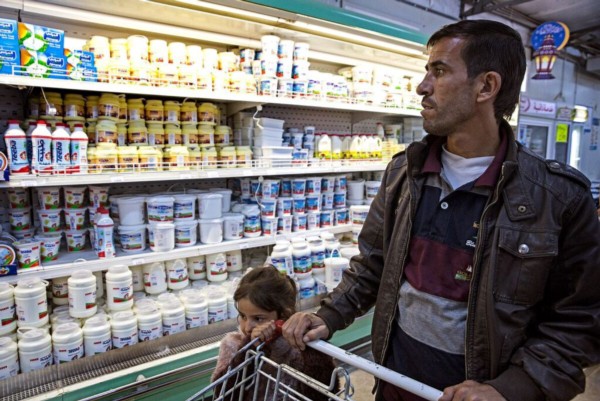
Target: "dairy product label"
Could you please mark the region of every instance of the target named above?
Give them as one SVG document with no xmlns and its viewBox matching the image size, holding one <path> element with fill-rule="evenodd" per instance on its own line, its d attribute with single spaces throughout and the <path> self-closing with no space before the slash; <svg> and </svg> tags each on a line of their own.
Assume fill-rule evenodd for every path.
<svg viewBox="0 0 600 401">
<path fill-rule="evenodd" d="M 324 268 L 325 266 L 324 262 L 325 258 L 325 251 L 323 250 L 319 250 L 311 253 L 312 268 Z"/>
<path fill-rule="evenodd" d="M 16 314 L 16 308 L 14 304 L 14 303 L 8 305 L 0 307 L 0 327 L 4 327 L 9 325 L 16 321 L 15 312 Z"/>
<path fill-rule="evenodd" d="M 183 202 L 181 201 L 176 201 L 174 205 L 174 217 L 178 219 L 189 218 L 193 218 L 194 205 L 194 201 Z"/>
<path fill-rule="evenodd" d="M 247 233 L 256 233 L 261 231 L 261 227 L 260 216 L 258 213 L 257 215 L 251 216 L 246 216 L 244 220 L 244 232 Z"/>
<path fill-rule="evenodd" d="M 121 245 L 123 250 L 130 250 L 130 251 L 143 249 L 143 233 L 138 233 L 128 234 L 120 233 Z"/>
<path fill-rule="evenodd" d="M 213 275 L 219 275 L 224 274 L 227 270 L 227 263 L 225 257 L 221 260 L 220 258 L 210 263 L 210 274 Z"/>
<path fill-rule="evenodd" d="M 243 237 L 244 227 L 243 222 L 239 221 L 231 221 L 226 220 L 224 223 L 224 231 L 226 239 L 240 239 Z"/>
<path fill-rule="evenodd" d="M 308 287 L 304 288 L 301 288 L 299 292 L 299 295 L 300 299 L 304 299 L 312 297 L 315 295 L 315 288 L 313 287 Z"/>
<path fill-rule="evenodd" d="M 133 329 L 127 333 L 117 333 L 113 332 L 112 338 L 113 348 L 117 349 L 125 347 L 134 345 L 138 343 L 138 334 L 137 329 Z"/>
<path fill-rule="evenodd" d="M 8 378 L 17 375 L 19 371 L 19 366 L 18 359 L 15 352 L 15 357 L 6 360 L 0 363 L 0 380 Z"/>
<path fill-rule="evenodd" d="M 8 142 L 10 161 L 10 168 L 12 173 L 29 173 L 29 165 L 27 151 L 27 140 L 24 138 L 21 139 L 11 139 L 6 142 Z"/>
<path fill-rule="evenodd" d="M 208 322 L 209 324 L 225 320 L 227 317 L 227 312 L 226 308 L 217 308 L 209 307 L 208 314 Z"/>
<path fill-rule="evenodd" d="M 41 369 L 48 366 L 52 365 L 53 361 L 53 356 L 51 352 L 48 352 L 48 354 L 43 355 L 40 357 L 34 357 L 25 361 L 20 362 L 26 366 L 21 366 L 21 369 L 23 372 Z"/>
<path fill-rule="evenodd" d="M 55 364 L 59 364 L 72 361 L 77 359 L 81 359 L 84 355 L 84 347 L 82 343 L 78 345 L 73 345 L 68 347 L 60 345 L 54 345 L 55 351 L 54 356 L 54 360 Z"/>
<path fill-rule="evenodd" d="M 297 273 L 307 273 L 307 272 L 311 271 L 312 261 L 311 256 L 309 255 L 304 255 L 302 256 L 293 256 L 292 255 L 294 272 Z"/>
<path fill-rule="evenodd" d="M 112 349 L 112 340 L 109 334 L 108 338 L 89 340 L 84 338 L 84 347 L 86 356 L 89 356 L 97 354 L 106 352 Z"/>
<path fill-rule="evenodd" d="M 161 327 L 157 325 L 157 326 L 150 327 L 144 328 L 140 327 L 138 331 L 139 341 L 142 342 L 159 338 L 161 337 Z"/>
<path fill-rule="evenodd" d="M 111 286 L 112 303 L 121 303 L 126 302 L 133 299 L 133 291 L 132 286 Z"/>
<path fill-rule="evenodd" d="M 28 304 L 29 305 L 17 304 L 16 309 L 17 316 L 19 322 L 30 323 L 36 323 L 40 320 L 44 319 L 48 314 L 48 307 L 46 299 L 44 295 L 43 299 L 38 299 L 36 303 L 33 306 L 30 301 Z"/>
<path fill-rule="evenodd" d="M 169 322 L 163 321 L 163 335 L 166 336 L 176 334 L 178 333 L 186 330 L 185 322 L 185 318 L 184 320 Z"/>
<path fill-rule="evenodd" d="M 68 284 L 65 282 L 53 282 L 52 285 L 52 295 L 53 299 L 67 299 L 68 297 Z"/>
<path fill-rule="evenodd" d="M 169 268 L 168 273 L 168 279 L 170 283 L 177 283 L 182 282 L 188 280 L 188 271 L 186 266 L 179 268 Z"/>
<path fill-rule="evenodd" d="M 203 314 L 205 315 L 196 315 L 194 316 L 186 315 L 186 325 L 187 329 L 204 326 L 208 324 L 208 314 Z"/>
<path fill-rule="evenodd" d="M 271 262 L 276 269 L 280 272 L 286 274 L 290 271 L 290 267 L 287 264 L 287 258 L 284 256 L 279 257 L 275 257 L 271 256 Z"/>
<path fill-rule="evenodd" d="M 173 221 L 174 207 L 170 205 L 148 205 L 148 221 Z"/>
<path fill-rule="evenodd" d="M 86 310 L 93 309 L 96 305 L 96 289 L 89 291 L 85 291 L 73 290 L 68 293 L 69 305 L 69 309 L 78 309 L 83 308 Z"/>
</svg>

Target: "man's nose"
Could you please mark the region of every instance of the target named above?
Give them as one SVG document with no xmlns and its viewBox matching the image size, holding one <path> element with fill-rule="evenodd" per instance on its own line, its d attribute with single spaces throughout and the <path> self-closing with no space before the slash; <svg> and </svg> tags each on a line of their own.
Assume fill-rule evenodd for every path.
<svg viewBox="0 0 600 401">
<path fill-rule="evenodd" d="M 421 96 L 426 96 L 431 94 L 432 88 L 431 82 L 430 82 L 428 78 L 428 73 L 419 84 L 416 89 L 416 93 Z"/>
</svg>

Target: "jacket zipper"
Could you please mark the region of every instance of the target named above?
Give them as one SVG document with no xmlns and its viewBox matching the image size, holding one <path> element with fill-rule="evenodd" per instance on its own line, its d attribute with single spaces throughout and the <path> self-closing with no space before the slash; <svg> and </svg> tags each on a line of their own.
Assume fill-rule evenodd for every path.
<svg viewBox="0 0 600 401">
<path fill-rule="evenodd" d="M 409 186 L 412 190 L 411 195 L 411 201 L 410 205 L 411 209 L 408 219 L 407 229 L 409 234 L 404 244 L 403 258 L 400 265 L 401 267 L 398 289 L 396 292 L 394 307 L 396 310 L 398 307 L 399 295 L 402 279 L 404 267 L 408 252 L 408 246 L 410 241 L 412 226 L 412 218 L 413 214 L 416 209 L 416 200 L 415 196 L 416 192 L 414 188 L 415 184 L 411 178 L 409 181 Z M 395 312 L 388 315 L 390 316 L 387 322 L 387 332 L 385 338 L 384 346 L 382 349 L 381 361 L 383 362 L 388 349 L 391 335 L 391 326 L 393 323 Z M 395 205 L 395 210 L 397 210 L 398 204 Z M 407 168 L 407 176 L 408 174 L 408 166 Z"/>
<path fill-rule="evenodd" d="M 475 289 L 473 283 L 477 281 L 479 270 L 479 261 L 483 247 L 482 243 L 483 241 L 478 238 L 473 263 L 473 273 L 470 285 L 468 300 L 467 327 L 467 332 L 465 336 L 465 373 L 466 379 L 470 379 L 468 367 L 469 353 L 468 340 L 472 339 L 473 335 L 472 335 L 474 315 L 474 299 L 478 298 L 474 295 Z M 496 186 L 496 192 L 491 202 L 486 205 L 480 219 L 479 235 L 485 232 L 485 218 L 488 211 L 498 200 L 499 194 L 505 177 L 504 173 L 505 167 L 503 163 L 501 170 L 500 178 Z"/>
</svg>

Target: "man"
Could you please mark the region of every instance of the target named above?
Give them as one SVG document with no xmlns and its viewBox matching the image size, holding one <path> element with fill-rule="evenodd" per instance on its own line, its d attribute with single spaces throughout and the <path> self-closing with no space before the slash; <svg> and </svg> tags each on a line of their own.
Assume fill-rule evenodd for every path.
<svg viewBox="0 0 600 401">
<path fill-rule="evenodd" d="M 421 142 L 414 143 L 390 162 L 359 238 L 360 256 L 354 257 L 339 286 L 324 300 L 317 314 L 297 313 L 284 324 L 284 337 L 293 345 L 303 350 L 306 341 L 329 337 L 375 305 L 372 334 L 374 360 L 408 376 L 444 391 L 442 401 L 566 401 L 585 389 L 585 379 L 581 369 L 600 360 L 600 226 L 587 179 L 575 170 L 554 161 L 545 161 L 517 143 L 505 117 L 510 116 L 517 102 L 526 64 L 521 38 L 516 31 L 498 22 L 471 19 L 446 26 L 434 34 L 427 44 L 430 51 L 425 77 L 416 90 L 422 97 L 424 128 L 430 134 Z M 413 401 L 421 399 L 385 383 L 378 383 L 377 399 Z"/>
</svg>

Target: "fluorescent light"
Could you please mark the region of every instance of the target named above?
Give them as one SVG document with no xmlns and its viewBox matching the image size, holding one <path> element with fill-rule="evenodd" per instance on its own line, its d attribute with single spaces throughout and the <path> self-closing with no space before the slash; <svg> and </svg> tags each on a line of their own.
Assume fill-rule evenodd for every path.
<svg viewBox="0 0 600 401">
<path fill-rule="evenodd" d="M 194 9 L 197 7 L 199 9 L 205 9 L 219 12 L 231 15 L 235 15 L 242 18 L 270 22 L 275 23 L 279 22 L 281 18 L 275 17 L 268 15 L 253 12 L 223 5 L 197 0 L 144 0 L 165 5 L 178 6 L 172 3 L 181 3 L 183 8 Z M 183 7 L 185 6 L 190 6 L 195 8 Z"/>
</svg>

